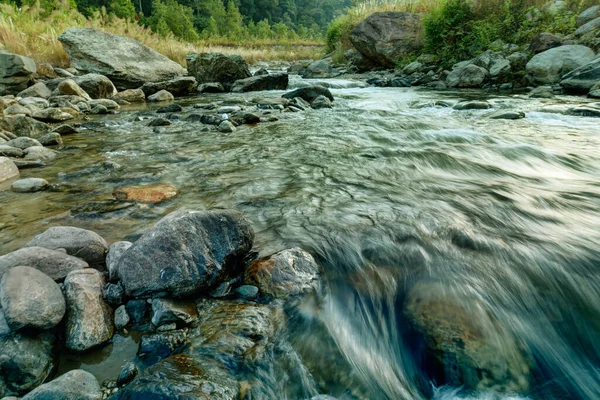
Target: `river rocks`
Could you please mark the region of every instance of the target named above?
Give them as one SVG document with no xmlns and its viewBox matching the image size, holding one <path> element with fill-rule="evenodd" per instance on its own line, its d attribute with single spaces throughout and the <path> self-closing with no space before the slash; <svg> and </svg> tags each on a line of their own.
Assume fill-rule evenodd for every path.
<svg viewBox="0 0 600 400">
<path fill-rule="evenodd" d="M 503 78 L 511 72 L 511 68 L 510 61 L 503 57 L 501 53 L 496 52 L 489 50 L 477 56 L 477 57 L 472 60 L 472 64 L 484 68 L 491 78 Z"/>
<path fill-rule="evenodd" d="M 122 255 L 132 246 L 132 243 L 127 241 L 120 241 L 111 244 L 108 249 L 106 260 L 106 265 L 109 272 L 109 280 L 113 281 L 118 279 L 118 264 Z"/>
<path fill-rule="evenodd" d="M 157 184 L 153 184 L 141 186 L 131 186 L 119 188 L 114 191 L 113 195 L 117 200 L 126 202 L 133 201 L 143 203 L 159 203 L 171 199 L 177 195 L 177 190 L 172 186 L 167 184 L 159 183 Z"/>
<path fill-rule="evenodd" d="M 183 108 L 178 104 L 169 104 L 171 105 L 161 107 L 156 110 L 156 113 L 172 113 L 179 112 L 183 111 Z"/>
<path fill-rule="evenodd" d="M 20 193 L 28 193 L 37 192 L 45 190 L 49 187 L 49 183 L 45 179 L 39 178 L 27 178 L 25 179 L 21 179 L 14 182 L 11 187 L 12 191 Z"/>
<path fill-rule="evenodd" d="M 63 281 L 69 272 L 89 267 L 86 262 L 75 257 L 70 256 L 61 251 L 50 250 L 42 247 L 26 247 L 0 257 L 0 277 L 8 270 L 15 267 L 24 265 L 38 269 L 56 281 Z"/>
<path fill-rule="evenodd" d="M 198 86 L 196 78 L 188 76 L 173 79 L 168 81 L 158 82 L 152 82 L 146 83 L 140 88 L 147 97 L 152 95 L 162 90 L 168 91 L 175 96 L 186 96 L 195 92 Z"/>
<path fill-rule="evenodd" d="M 199 84 L 217 82 L 223 84 L 230 84 L 238 80 L 248 78 L 252 76 L 245 61 L 238 55 L 227 56 L 223 54 L 215 53 L 204 53 L 200 54 L 190 53 L 186 58 L 188 70 L 190 75 L 194 76 Z"/>
<path fill-rule="evenodd" d="M 50 129 L 47 124 L 37 121 L 35 119 L 22 115 L 16 115 L 14 116 L 9 116 L 0 121 L 0 128 L 5 130 L 11 132 L 18 137 L 30 137 L 36 139 L 47 133 Z"/>
<path fill-rule="evenodd" d="M 600 30 L 600 17 L 598 17 L 594 19 L 579 27 L 574 33 L 576 37 L 579 37 L 596 32 Z"/>
<path fill-rule="evenodd" d="M 30 81 L 31 82 L 36 71 L 36 64 L 32 59 L 19 55 L 6 52 L 0 52 L 0 95 L 16 94 L 26 89 Z"/>
<path fill-rule="evenodd" d="M 198 86 L 197 92 L 200 93 L 220 93 L 225 92 L 225 89 L 222 84 L 212 82 L 214 83 L 205 83 L 201 85 Z"/>
<path fill-rule="evenodd" d="M 19 104 L 14 104 L 4 109 L 3 114 L 6 115 L 23 115 L 30 116 L 32 115 L 32 111 L 30 109 Z"/>
<path fill-rule="evenodd" d="M 90 263 L 103 262 L 108 248 L 106 241 L 100 236 L 94 232 L 80 228 L 65 226 L 58 226 L 49 228 L 44 232 L 32 239 L 25 247 L 42 247 L 54 250 L 59 249 L 65 249 L 68 254 L 82 259 Z"/>
<path fill-rule="evenodd" d="M 121 305 L 115 310 L 114 319 L 114 323 L 115 327 L 117 330 L 121 330 L 126 327 L 129 323 L 130 322 L 130 318 L 125 305 Z"/>
<path fill-rule="evenodd" d="M 528 49 L 535 54 L 537 54 L 562 45 L 563 43 L 562 39 L 555 35 L 547 32 L 536 35 L 533 39 Z"/>
<path fill-rule="evenodd" d="M 67 124 L 56 126 L 52 131 L 60 134 L 61 135 L 67 135 L 71 134 L 78 133 L 78 130 L 72 126 Z"/>
<path fill-rule="evenodd" d="M 301 76 L 306 79 L 325 78 L 329 78 L 331 75 L 331 70 L 332 70 L 330 62 L 327 60 L 320 60 L 314 62 L 310 64 L 305 68 L 301 72 Z"/>
<path fill-rule="evenodd" d="M 217 127 L 218 131 L 222 133 L 231 133 L 237 130 L 235 126 L 232 122 L 228 120 L 223 120 L 225 121 L 220 122 Z"/>
<path fill-rule="evenodd" d="M 0 144 L 0 156 L 7 157 L 23 157 L 24 153 L 21 149 L 5 145 Z"/>
<path fill-rule="evenodd" d="M 276 90 L 283 90 L 287 89 L 288 83 L 288 77 L 287 73 L 272 73 L 274 74 L 255 76 L 235 81 L 231 89 L 232 92 L 248 92 L 253 91 Z"/>
<path fill-rule="evenodd" d="M 95 99 L 88 102 L 91 107 L 96 107 L 94 106 L 100 105 L 108 109 L 109 110 L 116 110 L 120 109 L 120 107 L 118 103 L 111 99 Z"/>
<path fill-rule="evenodd" d="M 453 106 L 453 109 L 458 110 L 481 110 L 488 109 L 492 107 L 487 101 L 461 101 Z"/>
<path fill-rule="evenodd" d="M 179 297 L 210 289 L 231 273 L 238 271 L 241 266 L 243 257 L 251 249 L 254 237 L 254 233 L 249 223 L 240 213 L 233 211 L 207 212 L 192 211 L 176 211 L 165 217 L 135 242 L 123 255 L 119 264 L 119 275 L 128 296 L 146 296 L 156 293 L 167 293 Z"/>
<path fill-rule="evenodd" d="M 60 134 L 56 132 L 51 132 L 46 134 L 39 138 L 40 145 L 47 146 L 63 145 L 63 140 Z"/>
<path fill-rule="evenodd" d="M 102 393 L 100 385 L 94 376 L 88 372 L 80 369 L 76 369 L 68 372 L 51 381 L 40 386 L 35 389 L 22 398 L 22 400 L 44 400 L 48 399 L 75 400 L 102 400 Z"/>
<path fill-rule="evenodd" d="M 596 83 L 600 82 L 600 58 L 597 58 L 589 63 L 582 66 L 563 76 L 560 84 L 565 90 L 569 92 L 583 94 L 588 92 Z"/>
<path fill-rule="evenodd" d="M 47 161 L 52 161 L 56 158 L 58 153 L 56 151 L 40 146 L 33 146 L 28 148 L 24 151 L 26 160 Z"/>
<path fill-rule="evenodd" d="M 556 97 L 555 96 L 552 87 L 548 86 L 540 86 L 535 88 L 530 92 L 528 96 L 531 98 L 543 98 L 547 99 Z"/>
<path fill-rule="evenodd" d="M 53 328 L 61 321 L 65 313 L 65 301 L 59 286 L 47 275 L 37 269 L 25 266 L 19 266 L 10 269 L 4 273 L 0 282 L 0 303 L 8 326 L 14 331 L 26 327 L 43 330 Z"/>
<path fill-rule="evenodd" d="M 197 312 L 195 304 L 193 302 L 187 301 L 168 299 L 154 299 L 152 302 L 152 324 L 156 327 L 170 323 L 177 323 L 190 324 L 197 316 Z"/>
<path fill-rule="evenodd" d="M 0 182 L 3 182 L 7 180 L 12 179 L 19 176 L 19 171 L 17 167 L 13 161 L 6 157 L 0 157 Z"/>
<path fill-rule="evenodd" d="M 68 79 L 59 83 L 57 87 L 56 92 L 60 95 L 77 96 L 87 101 L 91 100 L 91 98 L 87 92 L 82 88 L 72 79 Z"/>
<path fill-rule="evenodd" d="M 110 79 L 103 75 L 93 73 L 82 75 L 72 78 L 92 99 L 106 99 L 111 98 L 118 92 Z"/>
<path fill-rule="evenodd" d="M 163 117 L 159 118 L 156 118 L 150 121 L 148 124 L 149 127 L 158 127 L 169 126 L 173 124 L 173 122 L 165 118 L 161 118 Z"/>
<path fill-rule="evenodd" d="M 332 108 L 333 106 L 332 102 L 326 97 L 322 95 L 320 95 L 311 102 L 310 104 L 313 109 Z"/>
<path fill-rule="evenodd" d="M 366 57 L 383 66 L 392 67 L 405 56 L 421 49 L 425 43 L 421 18 L 418 14 L 399 12 L 376 12 L 358 24 L 351 32 L 350 39 L 355 48 Z"/>
<path fill-rule="evenodd" d="M 526 69 L 528 79 L 535 84 L 554 84 L 560 82 L 561 77 L 570 72 L 591 62 L 595 57 L 594 51 L 587 47 L 579 45 L 566 45 L 557 47 L 535 55 L 527 64 Z"/>
<path fill-rule="evenodd" d="M 76 69 L 84 72 L 104 75 L 110 79 L 118 89 L 131 89 L 138 88 L 148 82 L 160 82 L 172 79 L 186 74 L 185 68 L 137 41 L 133 39 L 104 32 L 96 29 L 86 28 L 69 28 L 58 37 L 69 57 L 71 63 Z"/>
<path fill-rule="evenodd" d="M 153 364 L 169 356 L 186 342 L 187 338 L 187 334 L 185 330 L 174 330 L 172 331 L 154 334 L 149 334 L 142 337 L 138 351 L 140 358 L 144 360 L 146 364 Z"/>
<path fill-rule="evenodd" d="M 107 283 L 103 289 L 103 299 L 109 304 L 113 306 L 118 306 L 123 304 L 124 291 L 120 283 L 115 284 L 113 283 Z"/>
<path fill-rule="evenodd" d="M 600 5 L 595 5 L 591 7 L 590 7 L 578 15 L 577 19 L 577 26 L 580 27 L 593 20 L 600 17 Z"/>
<path fill-rule="evenodd" d="M 600 80 L 598 83 L 591 88 L 588 94 L 589 97 L 596 98 L 600 98 Z"/>
<path fill-rule="evenodd" d="M 150 102 L 163 102 L 174 101 L 174 96 L 169 92 L 165 90 L 162 90 L 150 96 L 146 99 Z"/>
<path fill-rule="evenodd" d="M 258 260 L 252 263 L 247 269 L 244 276 L 244 281 L 248 284 L 257 286 L 262 294 L 276 298 L 288 299 L 287 298 L 303 296 L 313 293 L 322 298 L 324 292 L 324 288 L 323 277 L 321 269 L 309 253 L 299 248 L 292 248 L 274 254 L 264 259 Z"/>
<path fill-rule="evenodd" d="M 129 89 L 119 92 L 113 96 L 113 100 L 118 101 L 116 102 L 122 101 L 126 101 L 132 103 L 138 103 L 145 102 L 146 96 L 144 92 L 140 89 Z"/>
<path fill-rule="evenodd" d="M 76 351 L 84 351 L 101 344 L 111 339 L 114 331 L 113 322 L 113 313 L 109 306 L 103 301 L 102 292 L 104 281 L 101 274 L 96 270 L 89 268 L 71 272 L 67 277 L 64 284 L 67 303 L 66 346 L 70 349 Z"/>
<path fill-rule="evenodd" d="M 448 87 L 469 88 L 476 88 L 481 86 L 488 76 L 488 72 L 486 69 L 470 63 L 466 65 L 456 65 L 446 79 L 446 84 Z"/>
<path fill-rule="evenodd" d="M 52 107 L 38 110 L 32 114 L 32 117 L 38 120 L 51 123 L 62 122 L 76 118 L 80 115 L 80 113 L 71 108 L 58 108 Z"/>
<path fill-rule="evenodd" d="M 127 386 L 116 394 L 115 400 L 154 399 L 214 399 L 225 400 L 238 398 L 238 382 L 214 362 L 199 360 L 187 354 L 176 354 L 150 367 L 144 371 Z"/>
<path fill-rule="evenodd" d="M 20 138 L 13 139 L 5 143 L 5 145 L 24 150 L 30 147 L 37 146 L 42 146 L 42 145 L 39 141 L 32 138 L 26 137 L 18 137 Z"/>
<path fill-rule="evenodd" d="M 322 86 L 316 85 L 307 87 L 299 88 L 285 94 L 281 97 L 288 99 L 293 99 L 298 97 L 310 103 L 318 97 L 322 95 L 326 97 L 332 101 L 334 100 L 333 96 L 329 90 Z"/>
<path fill-rule="evenodd" d="M 116 382 L 119 387 L 125 385 L 135 378 L 139 373 L 137 366 L 132 362 L 128 362 L 122 369 Z"/>
<path fill-rule="evenodd" d="M 17 94 L 17 97 L 26 98 L 30 98 L 32 97 L 37 98 L 48 99 L 52 94 L 49 88 L 42 82 L 38 82 L 33 85 L 22 91 Z"/>
<path fill-rule="evenodd" d="M 415 285 L 409 292 L 403 312 L 423 339 L 430 353 L 440 364 L 444 382 L 453 386 L 464 385 L 468 390 L 491 390 L 503 393 L 518 393 L 527 392 L 529 384 L 530 358 L 520 346 L 515 337 L 501 327 L 476 299 L 470 299 L 438 284 L 421 282 Z"/>
<path fill-rule="evenodd" d="M 32 336 L 19 333 L 10 335 L 0 336 L 0 381 L 0 396 L 21 396 L 38 386 L 50 375 L 55 365 L 54 336 L 47 331 L 36 336 Z"/>
<path fill-rule="evenodd" d="M 146 300 L 141 299 L 139 300 L 131 300 L 126 304 L 126 308 L 127 312 L 130 317 L 131 321 L 135 324 L 142 322 L 146 315 L 147 309 L 147 304 Z"/>
</svg>

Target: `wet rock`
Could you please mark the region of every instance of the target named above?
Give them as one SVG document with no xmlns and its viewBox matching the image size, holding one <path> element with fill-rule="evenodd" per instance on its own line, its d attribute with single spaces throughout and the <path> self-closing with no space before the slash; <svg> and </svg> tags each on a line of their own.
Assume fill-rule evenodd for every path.
<svg viewBox="0 0 600 400">
<path fill-rule="evenodd" d="M 138 355 L 149 364 L 155 363 L 169 356 L 177 349 L 187 342 L 187 336 L 184 330 L 177 330 L 175 331 L 165 332 L 154 334 L 144 335 L 141 340 Z"/>
<path fill-rule="evenodd" d="M 274 254 L 266 258 L 254 261 L 247 269 L 244 276 L 245 283 L 256 286 L 262 294 L 276 298 L 288 299 L 294 297 L 301 297 L 310 294 L 314 294 L 319 298 L 323 297 L 325 290 L 322 271 L 313 258 L 308 252 L 298 248 L 292 248 Z"/>
<path fill-rule="evenodd" d="M 53 328 L 61 321 L 65 313 L 65 301 L 60 288 L 50 277 L 37 269 L 26 266 L 18 266 L 8 270 L 4 273 L 0 282 L 0 301 L 6 322 L 13 331 L 26 327 L 43 330 Z"/>
<path fill-rule="evenodd" d="M 448 87 L 469 88 L 477 88 L 481 86 L 488 77 L 488 72 L 486 69 L 469 62 L 466 66 L 462 63 L 456 64 L 446 79 L 446 83 Z"/>
<path fill-rule="evenodd" d="M 332 108 L 333 106 L 331 101 L 326 97 L 321 95 L 316 98 L 311 102 L 311 106 L 313 109 Z"/>
<path fill-rule="evenodd" d="M 555 35 L 550 33 L 545 32 L 537 35 L 533 38 L 531 43 L 528 49 L 535 54 L 537 54 L 562 45 L 562 39 Z"/>
<path fill-rule="evenodd" d="M 128 313 L 125 305 L 121 305 L 115 310 L 114 319 L 114 324 L 116 329 L 120 331 L 128 325 L 130 321 L 130 317 Z"/>
<path fill-rule="evenodd" d="M 120 241 L 111 244 L 108 249 L 106 257 L 106 264 L 109 274 L 109 280 L 114 281 L 118 279 L 118 264 L 123 253 L 132 246 L 132 243 L 127 241 Z"/>
<path fill-rule="evenodd" d="M 19 176 L 19 171 L 17 167 L 14 162 L 10 159 L 5 157 L 0 157 L 0 182 L 3 182 L 7 180 L 12 179 Z"/>
<path fill-rule="evenodd" d="M 529 98 L 552 98 L 555 96 L 552 88 L 548 86 L 542 86 L 534 88 L 529 94 Z"/>
<path fill-rule="evenodd" d="M 154 184 L 139 186 L 131 186 L 119 188 L 113 192 L 113 196 L 120 201 L 133 201 L 143 203 L 151 203 L 153 204 L 162 202 L 171 199 L 177 195 L 177 190 L 172 186 L 167 184 L 160 183 Z"/>
<path fill-rule="evenodd" d="M 225 92 L 225 89 L 222 84 L 213 82 L 214 83 L 205 83 L 201 85 L 199 85 L 197 89 L 198 93 L 221 93 Z"/>
<path fill-rule="evenodd" d="M 94 376 L 90 372 L 79 369 L 69 371 L 48 383 L 43 384 L 32 391 L 22 398 L 22 400 L 44 400 L 48 399 L 75 400 L 102 400 L 102 393 L 100 385 Z"/>
<path fill-rule="evenodd" d="M 20 193 L 28 193 L 37 192 L 45 190 L 49 187 L 49 183 L 45 179 L 39 178 L 27 178 L 25 179 L 21 179 L 14 182 L 11 187 L 12 191 Z"/>
<path fill-rule="evenodd" d="M 178 104 L 170 104 L 170 105 L 158 108 L 156 111 L 156 113 L 169 113 L 180 112 L 183 110 L 181 106 Z"/>
<path fill-rule="evenodd" d="M 117 385 L 120 386 L 126 385 L 130 382 L 138 375 L 139 371 L 136 365 L 132 362 L 128 362 L 121 371 L 117 380 Z"/>
<path fill-rule="evenodd" d="M 32 115 L 32 111 L 28 108 L 18 104 L 14 104 L 4 109 L 3 114 L 6 115 L 23 115 L 30 116 Z"/>
<path fill-rule="evenodd" d="M 236 129 L 235 125 L 230 121 L 226 120 L 224 120 L 219 124 L 217 128 L 220 131 L 218 132 L 227 133 L 231 133 L 235 131 Z"/>
<path fill-rule="evenodd" d="M 261 122 L 260 117 L 259 115 L 254 113 L 242 111 L 241 111 L 231 115 L 231 120 L 240 125 L 243 124 L 256 124 Z"/>
<path fill-rule="evenodd" d="M 213 362 L 205 362 L 185 354 L 177 354 L 150 367 L 143 372 L 127 386 L 116 394 L 115 400 L 154 399 L 207 399 L 230 400 L 238 397 L 238 383 L 225 371 Z"/>
<path fill-rule="evenodd" d="M 129 89 L 138 88 L 148 82 L 160 82 L 172 79 L 186 74 L 185 69 L 175 62 L 133 39 L 104 32 L 96 29 L 86 28 L 69 28 L 58 37 L 69 57 L 71 63 L 77 70 L 105 75 L 120 89 Z M 127 53 L 127 57 L 122 56 Z"/>
<path fill-rule="evenodd" d="M 187 68 L 190 75 L 194 76 L 199 84 L 217 82 L 223 84 L 230 84 L 238 80 L 248 78 L 252 76 L 245 61 L 238 55 L 233 55 L 229 56 L 217 53 L 206 53 L 198 54 L 192 53 L 187 55 L 186 59 L 187 63 Z"/>
<path fill-rule="evenodd" d="M 424 44 L 424 36 L 422 23 L 420 15 L 416 14 L 400 12 L 376 12 L 358 24 L 351 32 L 350 39 L 354 47 L 366 57 L 382 66 L 393 67 L 406 56 L 420 50 Z"/>
<path fill-rule="evenodd" d="M 582 106 L 578 107 L 569 108 L 566 113 L 569 115 L 585 117 L 591 117 L 600 118 L 600 108 L 593 107 L 589 106 Z"/>
<path fill-rule="evenodd" d="M 204 212 L 182 210 L 174 212 L 165 217 L 143 235 L 123 255 L 119 264 L 119 275 L 128 296 L 143 296 L 155 293 L 168 293 L 176 297 L 183 296 L 210 289 L 230 274 L 239 271 L 246 253 L 251 249 L 254 237 L 254 233 L 248 221 L 239 213 L 234 211 Z"/>
<path fill-rule="evenodd" d="M 50 250 L 42 247 L 26 247 L 0 257 L 0 277 L 8 270 L 15 267 L 24 265 L 32 267 L 37 269 L 49 276 L 56 281 L 63 281 L 69 272 L 89 267 L 86 262 L 78 258 L 70 256 L 61 251 Z"/>
<path fill-rule="evenodd" d="M 26 137 L 18 137 L 20 138 L 13 139 L 5 143 L 5 145 L 24 150 L 30 147 L 37 146 L 42 146 L 42 145 L 39 141 L 32 138 Z"/>
<path fill-rule="evenodd" d="M 55 365 L 54 336 L 47 331 L 36 336 L 25 335 L 18 333 L 4 336 L 0 336 L 0 396 L 21 396 L 38 386 L 49 377 Z"/>
<path fill-rule="evenodd" d="M 150 96 L 146 99 L 150 102 L 165 102 L 172 101 L 174 100 L 174 96 L 169 92 L 165 90 L 162 90 Z"/>
<path fill-rule="evenodd" d="M 488 102 L 484 101 L 462 101 L 453 106 L 453 109 L 458 110 L 479 110 L 488 109 L 492 107 Z"/>
<path fill-rule="evenodd" d="M 594 98 L 600 98 L 600 80 L 598 83 L 591 88 L 588 94 L 589 97 Z"/>
<path fill-rule="evenodd" d="M 242 285 L 235 290 L 235 293 L 242 298 L 252 300 L 258 297 L 259 290 L 256 286 L 250 285 Z"/>
<path fill-rule="evenodd" d="M 581 94 L 588 93 L 590 89 L 600 81 L 600 58 L 597 58 L 589 63 L 582 66 L 563 76 L 560 85 L 567 91 L 572 93 Z"/>
<path fill-rule="evenodd" d="M 165 118 L 156 118 L 152 120 L 148 123 L 149 128 L 150 127 L 159 127 L 172 125 L 172 122 L 169 120 Z"/>
<path fill-rule="evenodd" d="M 94 115 L 104 115 L 109 114 L 109 112 L 108 108 L 103 105 L 99 104 L 97 104 L 91 108 L 90 113 Z"/>
<path fill-rule="evenodd" d="M 288 77 L 287 73 L 273 73 L 275 74 L 255 76 L 235 81 L 233 84 L 231 91 L 234 92 L 249 92 L 254 91 L 277 90 L 286 90 L 288 85 Z"/>
<path fill-rule="evenodd" d="M 132 323 L 136 324 L 142 322 L 146 315 L 148 306 L 145 300 L 139 299 L 141 300 L 131 300 L 126 304 L 126 308 L 127 312 L 131 319 Z"/>
<path fill-rule="evenodd" d="M 600 5 L 595 5 L 593 6 L 588 8 L 578 15 L 577 20 L 577 26 L 580 27 L 595 19 L 600 17 Z"/>
<path fill-rule="evenodd" d="M 189 301 L 166 299 L 154 299 L 152 302 L 152 324 L 157 327 L 166 324 L 174 322 L 176 323 L 187 324 L 191 323 L 197 316 L 197 311 L 194 303 Z"/>
<path fill-rule="evenodd" d="M 65 280 L 64 286 L 67 303 L 66 346 L 70 349 L 76 351 L 84 351 L 101 344 L 111 339 L 114 333 L 113 318 L 113 313 L 109 306 L 103 301 L 102 292 L 104 285 L 104 280 L 101 274 L 96 270 L 90 268 L 71 272 Z"/>
<path fill-rule="evenodd" d="M 19 55 L 6 52 L 0 52 L 0 95 L 16 94 L 26 89 L 28 85 L 33 79 L 33 77 L 36 72 L 36 64 L 32 59 Z"/>
<path fill-rule="evenodd" d="M 146 96 L 142 89 L 128 89 L 123 91 L 119 92 L 112 97 L 114 101 L 126 101 L 132 103 L 140 103 L 146 101 Z"/>
<path fill-rule="evenodd" d="M 453 386 L 464 385 L 467 389 L 487 391 L 491 390 L 503 393 L 522 393 L 528 391 L 530 374 L 530 358 L 513 335 L 506 331 L 477 300 L 468 298 L 439 284 L 421 282 L 414 286 L 409 292 L 403 312 L 424 341 L 430 354 L 440 363 L 443 382 Z"/>
<path fill-rule="evenodd" d="M 525 113 L 518 111 L 499 110 L 489 115 L 488 118 L 493 119 L 502 119 L 515 120 L 525 118 Z"/>
<path fill-rule="evenodd" d="M 56 90 L 59 95 L 76 96 L 80 97 L 88 102 L 91 98 L 87 92 L 82 88 L 72 79 L 68 79 L 59 83 Z"/>
<path fill-rule="evenodd" d="M 7 157 L 23 157 L 24 155 L 24 151 L 18 148 L 0 144 L 0 156 Z"/>
<path fill-rule="evenodd" d="M 198 85 L 195 77 L 189 76 L 185 76 L 162 82 L 152 82 L 146 83 L 140 88 L 144 93 L 146 97 L 150 96 L 162 90 L 168 91 L 175 96 L 186 96 L 195 92 Z"/>
<path fill-rule="evenodd" d="M 61 134 L 59 135 L 67 135 L 71 134 L 78 133 L 78 130 L 72 126 L 70 125 L 64 124 L 58 126 L 51 131 Z"/>
<path fill-rule="evenodd" d="M 554 84 L 559 82 L 562 76 L 570 72 L 591 62 L 595 57 L 594 51 L 587 47 L 579 45 L 565 45 L 556 47 L 536 55 L 528 62 L 526 66 L 527 77 L 533 84 Z"/>
<path fill-rule="evenodd" d="M 323 59 L 311 63 L 302 70 L 300 74 L 303 78 L 307 79 L 322 78 L 327 78 L 331 77 L 331 73 L 332 69 L 330 61 Z"/>
<path fill-rule="evenodd" d="M 64 143 L 60 134 L 56 132 L 51 132 L 46 134 L 39 138 L 39 142 L 44 146 L 50 146 L 61 145 Z"/>
<path fill-rule="evenodd" d="M 282 97 L 288 99 L 292 99 L 298 97 L 310 103 L 318 97 L 323 96 L 327 97 L 330 101 L 334 101 L 333 95 L 331 93 L 328 89 L 322 86 L 314 85 L 316 86 L 303 87 L 284 94 Z"/>
<path fill-rule="evenodd" d="M 103 289 L 103 298 L 106 302 L 112 306 L 118 306 L 123 304 L 124 290 L 120 284 L 107 283 Z"/>
<path fill-rule="evenodd" d="M 103 75 L 92 73 L 71 78 L 93 99 L 108 99 L 113 97 L 118 92 L 110 79 Z"/>
<path fill-rule="evenodd" d="M 80 228 L 64 226 L 58 226 L 49 228 L 44 232 L 32 239 L 25 247 L 42 247 L 54 250 L 59 249 L 65 249 L 68 254 L 82 259 L 90 263 L 99 262 L 103 262 L 108 248 L 106 241 L 100 236 L 94 232 Z"/>
<path fill-rule="evenodd" d="M 25 137 L 38 138 L 44 135 L 50 130 L 49 126 L 32 118 L 21 115 L 17 115 L 13 116 L 7 116 L 2 120 L 0 120 L 0 129 L 11 132 L 18 137 Z"/>
<path fill-rule="evenodd" d="M 263 67 L 262 67 L 254 73 L 254 76 L 260 76 L 269 75 L 269 73 L 267 69 Z"/>
</svg>

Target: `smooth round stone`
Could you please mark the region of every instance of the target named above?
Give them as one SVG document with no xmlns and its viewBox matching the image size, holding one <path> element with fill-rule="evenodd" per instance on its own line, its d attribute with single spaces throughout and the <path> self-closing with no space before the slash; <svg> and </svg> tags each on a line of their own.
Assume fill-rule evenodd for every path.
<svg viewBox="0 0 600 400">
<path fill-rule="evenodd" d="M 244 285 L 242 286 L 241 286 L 236 289 L 236 293 L 241 297 L 247 299 L 255 299 L 258 295 L 259 291 L 258 287 L 251 285 Z"/>
<path fill-rule="evenodd" d="M 48 188 L 49 184 L 45 179 L 39 178 L 28 178 L 24 179 L 21 179 L 14 182 L 11 187 L 12 191 L 20 193 L 28 193 L 42 191 Z"/>
<path fill-rule="evenodd" d="M 153 184 L 140 186 L 133 186 L 123 187 L 115 190 L 113 194 L 117 200 L 130 202 L 131 201 L 142 203 L 159 203 L 171 199 L 177 195 L 177 189 L 170 185 L 161 183 L 157 184 Z"/>
</svg>

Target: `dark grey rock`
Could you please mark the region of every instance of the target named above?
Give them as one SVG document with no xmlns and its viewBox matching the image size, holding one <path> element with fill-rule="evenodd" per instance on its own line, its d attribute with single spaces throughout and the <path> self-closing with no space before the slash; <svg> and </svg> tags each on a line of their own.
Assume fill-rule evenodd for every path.
<svg viewBox="0 0 600 400">
<path fill-rule="evenodd" d="M 533 39 L 528 49 L 535 54 L 537 54 L 562 45 L 563 43 L 562 39 L 555 35 L 547 32 L 536 35 Z"/>
<path fill-rule="evenodd" d="M 61 145 L 64 143 L 60 134 L 56 132 L 51 132 L 46 134 L 39 138 L 39 142 L 44 146 L 52 146 Z"/>
<path fill-rule="evenodd" d="M 54 250 L 59 249 L 65 249 L 68 254 L 82 259 L 91 263 L 104 261 L 108 246 L 105 240 L 100 236 L 94 232 L 80 228 L 64 226 L 50 227 L 44 232 L 32 239 L 25 247 L 42 247 Z"/>
<path fill-rule="evenodd" d="M 152 301 L 152 324 L 157 327 L 173 322 L 183 324 L 190 324 L 197 316 L 197 312 L 195 304 L 189 301 L 168 299 L 159 298 Z"/>
<path fill-rule="evenodd" d="M 311 103 L 311 107 L 314 109 L 332 108 L 333 106 L 332 102 L 326 97 L 322 95 L 314 99 Z"/>
<path fill-rule="evenodd" d="M 284 94 L 282 97 L 288 99 L 292 99 L 298 97 L 310 103 L 319 96 L 323 96 L 327 97 L 330 101 L 334 101 L 333 95 L 331 93 L 328 89 L 322 86 L 314 85 L 316 86 L 305 87 L 296 89 L 290 92 Z"/>
<path fill-rule="evenodd" d="M 130 382 L 138 375 L 139 371 L 136 365 L 132 362 L 128 362 L 121 371 L 117 380 L 117 385 L 120 386 L 126 385 Z"/>
<path fill-rule="evenodd" d="M 117 90 L 110 79 L 102 74 L 91 73 L 71 78 L 93 99 L 108 99 L 113 97 L 117 92 Z"/>
<path fill-rule="evenodd" d="M 191 53 L 186 58 L 188 71 L 190 75 L 194 76 L 199 84 L 217 82 L 223 84 L 230 84 L 238 80 L 248 78 L 252 76 L 245 61 L 238 55 L 233 55 L 229 56 L 217 53 L 205 53 L 199 54 Z"/>
<path fill-rule="evenodd" d="M 163 118 L 156 118 L 152 120 L 148 123 L 149 128 L 150 127 L 157 127 L 168 126 L 172 125 L 172 123 L 169 119 Z"/>
<path fill-rule="evenodd" d="M 124 289 L 120 283 L 115 284 L 113 283 L 107 283 L 103 290 L 103 297 L 106 302 L 112 306 L 118 306 L 123 304 L 124 293 Z"/>
<path fill-rule="evenodd" d="M 170 104 L 170 105 L 158 108 L 156 111 L 156 113 L 167 113 L 180 112 L 183 110 L 181 106 L 178 104 Z"/>
<path fill-rule="evenodd" d="M 187 338 L 185 331 L 181 330 L 177 330 L 175 331 L 165 332 L 154 334 L 144 335 L 141 340 L 138 355 L 148 363 L 155 363 L 169 356 L 186 342 Z"/>
<path fill-rule="evenodd" d="M 191 76 L 185 76 L 162 82 L 152 82 L 146 83 L 140 88 L 144 93 L 146 97 L 150 96 L 162 90 L 168 91 L 175 96 L 186 96 L 195 92 L 198 85 L 196 79 Z"/>
<path fill-rule="evenodd" d="M 75 257 L 68 255 L 61 251 L 52 250 L 40 247 L 26 247 L 0 257 L 0 276 L 2 276 L 8 269 L 23 265 L 35 268 L 46 274 L 56 281 L 63 281 L 71 271 L 83 269 L 88 267 L 87 262 Z"/>
<path fill-rule="evenodd" d="M 33 79 L 33 77 L 36 72 L 36 64 L 32 59 L 20 55 L 9 53 L 4 51 L 0 53 L 0 95 L 16 94 L 26 89 L 28 85 Z"/>
<path fill-rule="evenodd" d="M 136 324 L 142 322 L 145 317 L 147 312 L 148 306 L 147 302 L 141 299 L 139 300 L 130 300 L 126 305 L 126 309 L 129 316 L 132 322 L 132 323 Z"/>
<path fill-rule="evenodd" d="M 490 104 L 486 101 L 478 101 L 474 100 L 476 101 L 462 101 L 453 106 L 453 109 L 458 110 L 480 110 L 487 109 L 491 108 L 491 104 Z"/>
<path fill-rule="evenodd" d="M 255 76 L 235 81 L 233 84 L 231 91 L 234 92 L 245 92 L 271 90 L 286 90 L 289 82 L 287 73 L 273 73 L 275 74 Z"/>
<path fill-rule="evenodd" d="M 225 92 L 225 89 L 222 84 L 214 82 L 212 83 L 205 83 L 201 85 L 199 85 L 197 89 L 198 93 L 220 93 Z"/>
</svg>

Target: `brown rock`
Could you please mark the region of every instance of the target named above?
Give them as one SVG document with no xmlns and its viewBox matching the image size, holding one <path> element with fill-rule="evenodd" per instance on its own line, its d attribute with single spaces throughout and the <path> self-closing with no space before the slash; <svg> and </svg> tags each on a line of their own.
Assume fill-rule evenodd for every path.
<svg viewBox="0 0 600 400">
<path fill-rule="evenodd" d="M 143 203 L 159 203 L 171 199 L 177 195 L 177 189 L 172 186 L 167 184 L 160 183 L 158 184 L 153 184 L 141 186 L 129 186 L 116 189 L 113 193 L 114 197 L 118 200 L 131 202 L 132 201 Z"/>
</svg>

